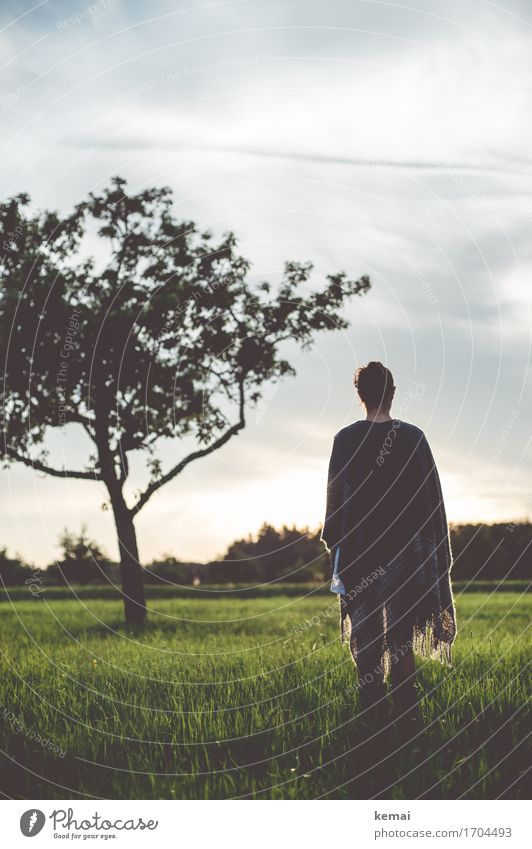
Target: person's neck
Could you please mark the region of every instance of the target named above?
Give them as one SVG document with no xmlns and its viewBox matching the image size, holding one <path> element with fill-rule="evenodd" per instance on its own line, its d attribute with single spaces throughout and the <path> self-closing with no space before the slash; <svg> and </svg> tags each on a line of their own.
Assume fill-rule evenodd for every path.
<svg viewBox="0 0 532 849">
<path fill-rule="evenodd" d="M 372 421 L 377 423 L 389 421 L 392 421 L 392 417 L 390 415 L 390 411 L 383 412 L 379 411 L 367 411 L 366 420 L 368 421 Z"/>
</svg>

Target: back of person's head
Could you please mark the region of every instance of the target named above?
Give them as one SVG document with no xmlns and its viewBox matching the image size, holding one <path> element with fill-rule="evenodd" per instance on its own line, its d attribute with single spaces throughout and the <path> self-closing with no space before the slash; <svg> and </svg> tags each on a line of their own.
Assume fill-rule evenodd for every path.
<svg viewBox="0 0 532 849">
<path fill-rule="evenodd" d="M 391 404 L 395 389 L 393 377 L 390 371 L 380 361 L 371 361 L 365 366 L 359 367 L 355 372 L 354 379 L 354 383 L 360 398 L 368 410 L 373 410 L 381 408 L 387 409 Z"/>
</svg>

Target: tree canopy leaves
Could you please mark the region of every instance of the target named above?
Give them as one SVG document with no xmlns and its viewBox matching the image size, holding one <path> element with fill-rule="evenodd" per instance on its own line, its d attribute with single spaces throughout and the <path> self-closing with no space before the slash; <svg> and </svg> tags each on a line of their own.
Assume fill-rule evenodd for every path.
<svg viewBox="0 0 532 849">
<path fill-rule="evenodd" d="M 259 400 L 266 384 L 294 373 L 279 344 L 289 339 L 303 347 L 310 346 L 317 331 L 345 328 L 348 322 L 338 313 L 346 300 L 369 290 L 369 278 L 351 279 L 344 273 L 329 275 L 323 288 L 310 292 L 311 263 L 286 262 L 280 286 L 274 292 L 268 282 L 249 283 L 250 263 L 238 253 L 236 238 L 231 232 L 217 238 L 194 223 L 174 217 L 170 188 L 152 188 L 130 192 L 124 179 L 115 176 L 109 186 L 78 204 L 71 214 L 30 210 L 28 196 L 23 193 L 0 204 L 1 273 L 0 327 L 3 368 L 4 460 L 17 460 L 52 474 L 103 480 L 109 487 L 120 488 L 129 474 L 128 452 L 148 449 L 153 479 L 130 508 L 134 515 L 159 488 L 195 459 L 216 450 L 244 427 L 246 407 Z M 82 426 L 96 446 L 90 464 L 84 469 L 54 469 L 48 464 L 44 440 L 46 429 L 72 423 Z M 154 453 L 160 439 L 193 436 L 197 441 L 197 449 L 164 473 Z"/>
</svg>

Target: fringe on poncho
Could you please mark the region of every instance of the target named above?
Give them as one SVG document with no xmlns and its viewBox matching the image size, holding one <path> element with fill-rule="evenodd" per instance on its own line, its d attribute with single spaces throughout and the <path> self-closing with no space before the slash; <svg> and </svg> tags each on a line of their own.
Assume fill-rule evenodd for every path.
<svg viewBox="0 0 532 849">
<path fill-rule="evenodd" d="M 416 653 L 451 665 L 451 648 L 456 635 L 456 617 L 450 579 L 452 556 L 448 527 L 438 471 L 425 434 L 414 425 L 396 419 L 389 422 L 378 423 L 359 421 L 341 430 L 335 437 L 329 465 L 326 515 L 321 537 L 331 554 L 331 568 L 337 546 L 339 550 L 338 573 L 347 592 L 340 596 L 342 642 L 346 638 L 349 624 L 351 649 L 355 662 L 358 651 L 370 641 L 379 641 L 379 651 L 385 676 L 389 671 L 393 652 L 404 650 L 405 643 L 412 646 Z"/>
</svg>

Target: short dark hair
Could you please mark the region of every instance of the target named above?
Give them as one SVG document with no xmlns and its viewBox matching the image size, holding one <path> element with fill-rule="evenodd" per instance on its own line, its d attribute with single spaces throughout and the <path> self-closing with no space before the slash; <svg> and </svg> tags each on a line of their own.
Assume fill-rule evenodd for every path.
<svg viewBox="0 0 532 849">
<path fill-rule="evenodd" d="M 354 384 L 361 399 L 368 409 L 376 409 L 391 402 L 395 388 L 392 373 L 380 361 L 370 361 L 367 366 L 363 366 L 356 369 L 354 377 Z"/>
</svg>

